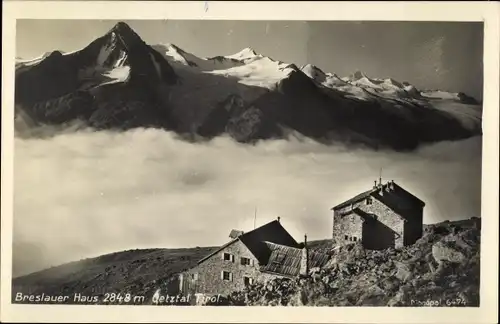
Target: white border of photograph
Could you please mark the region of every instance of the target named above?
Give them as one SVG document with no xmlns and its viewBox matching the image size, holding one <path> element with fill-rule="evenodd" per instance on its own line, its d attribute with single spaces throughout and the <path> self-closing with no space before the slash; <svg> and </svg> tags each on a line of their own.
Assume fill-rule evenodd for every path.
<svg viewBox="0 0 500 324">
<path fill-rule="evenodd" d="M 499 80 L 499 23 L 500 5 L 495 2 L 235 2 L 194 1 L 190 2 L 134 1 L 5 1 L 3 5 L 2 98 L 2 132 L 1 263 L 1 304 L 0 315 L 2 321 L 69 322 L 246 322 L 330 323 L 334 322 L 351 323 L 355 322 L 372 323 L 495 323 L 498 316 L 498 184 Z M 311 20 L 404 21 L 484 21 L 484 78 L 483 139 L 481 269 L 480 307 L 475 308 L 393 307 L 286 307 L 206 307 L 110 306 L 50 305 L 14 305 L 10 304 L 12 259 L 13 193 L 13 129 L 15 41 L 16 19 L 109 19 L 118 20 L 157 19 L 197 20 L 201 19 L 222 20 Z"/>
</svg>

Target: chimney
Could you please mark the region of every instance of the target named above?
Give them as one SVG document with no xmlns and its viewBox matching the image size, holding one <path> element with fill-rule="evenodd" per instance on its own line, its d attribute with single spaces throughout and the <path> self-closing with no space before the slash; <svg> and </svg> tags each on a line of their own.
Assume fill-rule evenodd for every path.
<svg viewBox="0 0 500 324">
<path fill-rule="evenodd" d="M 377 182 L 375 179 L 373 189 L 376 189 L 377 187 Z"/>
<path fill-rule="evenodd" d="M 390 190 L 394 190 L 394 180 L 391 180 L 389 186 Z"/>
<path fill-rule="evenodd" d="M 308 249 L 307 244 L 307 235 L 304 235 L 304 245 L 302 249 L 302 252 L 300 266 L 300 275 L 308 275 L 309 269 Z"/>
<path fill-rule="evenodd" d="M 278 215 L 277 220 L 280 224 L 280 216 L 279 217 Z"/>
</svg>

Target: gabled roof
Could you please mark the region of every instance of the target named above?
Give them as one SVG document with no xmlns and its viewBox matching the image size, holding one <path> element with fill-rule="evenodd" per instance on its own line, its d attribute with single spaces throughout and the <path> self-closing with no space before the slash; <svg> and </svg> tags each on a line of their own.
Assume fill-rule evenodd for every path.
<svg viewBox="0 0 500 324">
<path fill-rule="evenodd" d="M 270 242 L 291 247 L 299 247 L 299 245 L 295 239 L 286 231 L 279 221 L 275 220 L 262 226 L 239 237 L 240 241 L 246 246 L 257 259 L 261 265 L 262 264 L 266 263 L 269 257 L 270 252 L 264 242 Z"/>
<path fill-rule="evenodd" d="M 260 266 L 260 271 L 291 277 L 299 275 L 302 255 L 302 250 L 301 246 L 282 226 L 279 221 L 275 220 L 249 232 L 242 234 L 219 248 L 199 261 L 198 265 L 227 247 L 239 241 L 243 243 L 255 257 L 258 261 Z M 329 259 L 327 254 L 315 252 L 308 250 L 309 268 L 324 266 Z"/>
<path fill-rule="evenodd" d="M 288 276 L 295 276 L 299 275 L 302 256 L 302 249 L 282 245 L 269 242 L 264 242 L 270 251 L 270 255 L 266 264 L 261 266 L 260 271 L 267 272 Z M 328 254 L 314 252 L 309 250 L 308 252 L 309 268 L 320 267 L 324 266 L 328 262 L 329 258 Z"/>
<path fill-rule="evenodd" d="M 381 189 L 381 187 L 378 186 L 371 189 L 361 193 L 333 207 L 332 210 L 336 210 L 358 202 L 370 196 L 376 197 L 379 200 L 386 204 L 391 203 L 383 196 L 378 194 Z M 397 195 L 393 198 L 410 199 L 413 203 L 422 207 L 426 205 L 424 202 L 392 181 L 382 185 L 383 191 L 390 185 L 392 185 L 394 189 L 389 192 L 393 195 Z"/>
<path fill-rule="evenodd" d="M 212 256 L 216 254 L 227 247 L 240 240 L 237 238 L 235 239 L 233 239 L 220 247 L 206 256 L 201 259 L 197 262 L 199 264 L 208 259 Z"/>
<path fill-rule="evenodd" d="M 249 250 L 261 264 L 265 264 L 268 259 L 270 254 L 269 250 L 264 242 L 266 241 L 293 247 L 299 247 L 299 245 L 296 241 L 282 226 L 279 221 L 275 220 L 246 233 L 240 235 L 222 246 L 197 262 L 199 264 L 216 254 L 227 247 L 240 240 Z"/>
<path fill-rule="evenodd" d="M 333 207 L 332 210 L 339 209 L 362 200 L 366 198 L 378 190 L 380 190 L 378 188 L 374 188 L 369 190 L 368 190 L 357 195 L 352 198 L 345 201 Z"/>
</svg>

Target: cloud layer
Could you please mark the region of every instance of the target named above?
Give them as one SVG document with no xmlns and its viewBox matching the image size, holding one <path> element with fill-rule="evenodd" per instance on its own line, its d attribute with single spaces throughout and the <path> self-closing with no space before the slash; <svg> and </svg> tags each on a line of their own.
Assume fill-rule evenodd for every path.
<svg viewBox="0 0 500 324">
<path fill-rule="evenodd" d="M 248 231 L 253 228 L 255 207 L 257 211 L 257 226 L 281 216 L 283 225 L 299 240 L 305 232 L 312 240 L 331 237 L 332 218 L 329 208 L 372 186 L 382 166 L 384 179 L 393 179 L 426 202 L 424 222 L 429 223 L 480 216 L 481 137 L 455 142 L 445 142 L 425 147 L 414 153 L 377 152 L 325 146 L 305 139 L 266 141 L 253 146 L 238 144 L 227 138 L 217 138 L 210 142 L 194 144 L 179 140 L 172 133 L 150 129 L 140 129 L 121 133 L 80 131 L 39 139 L 15 138 L 14 218 L 13 275 L 19 275 L 83 258 L 131 248 L 211 246 L 225 243 L 232 228 Z"/>
</svg>

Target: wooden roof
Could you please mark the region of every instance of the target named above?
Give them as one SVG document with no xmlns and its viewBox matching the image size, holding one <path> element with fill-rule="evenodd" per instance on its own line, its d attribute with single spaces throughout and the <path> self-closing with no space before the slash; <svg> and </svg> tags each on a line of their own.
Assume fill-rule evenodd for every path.
<svg viewBox="0 0 500 324">
<path fill-rule="evenodd" d="M 199 261 L 198 264 L 208 259 L 222 250 L 240 240 L 258 260 L 260 267 L 260 271 L 272 273 L 290 277 L 298 275 L 300 271 L 300 263 L 302 255 L 301 245 L 283 228 L 279 221 L 275 220 L 249 232 L 240 235 L 222 246 Z M 324 266 L 330 257 L 326 254 L 310 251 L 308 251 L 309 268 Z"/>
<path fill-rule="evenodd" d="M 251 252 L 258 260 L 260 264 L 265 264 L 269 258 L 270 252 L 265 243 L 263 242 L 270 242 L 291 247 L 299 247 L 299 245 L 295 239 L 286 231 L 279 221 L 275 220 L 252 231 L 246 233 L 239 237 L 241 241 Z"/>
<path fill-rule="evenodd" d="M 266 264 L 261 266 L 260 270 L 264 272 L 269 272 L 287 276 L 298 276 L 300 269 L 302 254 L 302 249 L 294 247 L 285 246 L 269 242 L 264 242 L 270 251 L 270 255 Z M 308 251 L 309 268 L 320 267 L 324 266 L 328 261 L 330 257 L 326 254 L 312 251 Z"/>
</svg>

